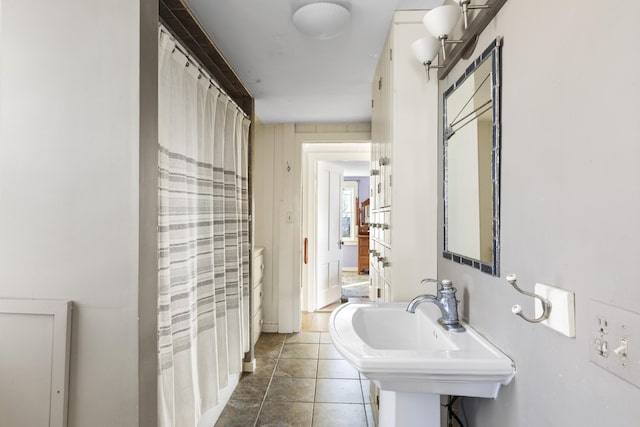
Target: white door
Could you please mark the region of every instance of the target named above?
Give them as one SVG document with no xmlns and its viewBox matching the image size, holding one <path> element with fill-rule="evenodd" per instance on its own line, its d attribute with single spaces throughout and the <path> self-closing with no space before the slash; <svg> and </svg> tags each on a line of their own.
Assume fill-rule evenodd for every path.
<svg viewBox="0 0 640 427">
<path fill-rule="evenodd" d="M 316 237 L 317 241 L 316 288 L 316 310 L 341 299 L 342 252 L 341 229 L 340 225 L 341 216 L 343 170 L 337 166 L 325 161 L 318 161 L 317 176 L 317 214 Z"/>
</svg>

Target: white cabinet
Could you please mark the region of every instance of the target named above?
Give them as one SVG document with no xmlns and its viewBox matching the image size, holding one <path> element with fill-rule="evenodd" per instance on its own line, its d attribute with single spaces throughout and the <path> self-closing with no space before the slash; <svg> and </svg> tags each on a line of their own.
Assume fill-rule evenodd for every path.
<svg viewBox="0 0 640 427">
<path fill-rule="evenodd" d="M 370 252 L 370 299 L 386 301 L 407 301 L 416 295 L 431 289 L 418 287 L 421 278 L 437 277 L 437 258 L 438 162 L 438 82 L 434 71 L 431 81 L 427 81 L 424 67 L 413 56 L 410 46 L 413 41 L 427 35 L 421 20 L 427 11 L 397 11 L 372 81 L 372 130 Z"/>
<path fill-rule="evenodd" d="M 263 281 L 265 264 L 264 263 L 264 247 L 255 247 L 253 255 L 252 274 L 252 287 L 253 309 L 252 315 L 253 329 L 253 342 L 256 343 L 262 331 L 263 319 L 263 306 L 262 302 L 263 298 Z"/>
</svg>

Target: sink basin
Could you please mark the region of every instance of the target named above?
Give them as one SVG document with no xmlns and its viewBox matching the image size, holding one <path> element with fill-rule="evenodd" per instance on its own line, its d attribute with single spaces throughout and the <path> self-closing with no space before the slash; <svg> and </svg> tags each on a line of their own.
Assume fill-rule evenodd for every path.
<svg viewBox="0 0 640 427">
<path fill-rule="evenodd" d="M 431 304 L 421 304 L 414 315 L 405 311 L 407 303 L 366 303 L 342 305 L 332 313 L 329 324 L 329 332 L 335 346 L 345 359 L 382 390 L 406 393 L 423 393 L 492 398 L 497 396 L 500 386 L 510 383 L 515 374 L 514 364 L 508 357 L 465 323 L 465 332 L 448 332 L 438 324 L 439 310 Z"/>
</svg>

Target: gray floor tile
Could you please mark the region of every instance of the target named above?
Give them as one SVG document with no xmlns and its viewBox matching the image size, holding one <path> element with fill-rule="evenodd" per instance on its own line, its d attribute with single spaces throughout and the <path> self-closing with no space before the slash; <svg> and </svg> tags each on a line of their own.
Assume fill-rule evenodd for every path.
<svg viewBox="0 0 640 427">
<path fill-rule="evenodd" d="M 264 396 L 271 378 L 257 377 L 250 375 L 244 375 L 241 379 L 238 385 L 231 396 L 231 400 L 245 400 L 243 401 L 251 400 L 260 401 Z"/>
<path fill-rule="evenodd" d="M 318 361 L 315 359 L 281 359 L 279 360 L 274 376 L 279 377 L 306 378 L 316 378 Z"/>
<path fill-rule="evenodd" d="M 260 409 L 261 401 L 252 401 L 230 400 L 225 407 L 222 413 L 216 422 L 215 427 L 245 427 L 254 425 Z"/>
<path fill-rule="evenodd" d="M 258 419 L 257 426 L 282 427 L 310 427 L 312 423 L 313 409 L 313 403 L 291 402 L 266 401 L 263 406 Z"/>
<path fill-rule="evenodd" d="M 325 313 L 321 312 L 314 313 L 310 322 L 310 328 L 312 331 L 323 332 L 328 332 L 328 325 L 331 313 L 329 312 Z"/>
<path fill-rule="evenodd" d="M 254 349 L 256 358 L 275 358 L 279 357 L 283 346 L 283 342 L 271 341 L 259 341 L 256 345 Z"/>
<path fill-rule="evenodd" d="M 277 363 L 277 359 L 273 358 L 256 358 L 256 369 L 251 375 L 258 377 L 271 377 L 273 373 Z"/>
<path fill-rule="evenodd" d="M 332 344 L 332 341 L 330 336 L 329 333 L 325 332 L 321 332 L 320 339 L 320 343 L 323 344 Z"/>
<path fill-rule="evenodd" d="M 262 332 L 260 336 L 258 342 L 259 343 L 282 343 L 286 340 L 287 334 L 267 333 Z"/>
<path fill-rule="evenodd" d="M 286 339 L 286 343 L 310 343 L 315 344 L 319 343 L 320 339 L 320 332 L 301 332 L 297 333 L 289 334 Z"/>
<path fill-rule="evenodd" d="M 316 380 L 312 379 L 301 378 L 273 377 L 267 393 L 266 400 L 269 401 L 306 402 L 314 402 L 315 386 Z"/>
<path fill-rule="evenodd" d="M 256 369 L 254 373 L 244 375 L 218 421 L 215 427 L 251 427 L 257 422 L 258 426 L 306 427 L 317 426 L 338 427 L 342 426 L 355 427 L 374 427 L 369 395 L 369 382 L 344 360 L 332 344 L 329 334 L 322 329 L 307 328 L 305 332 L 294 334 L 279 334 L 263 333 L 255 347 Z M 319 313 L 327 317 L 330 313 Z"/>
<path fill-rule="evenodd" d="M 284 345 L 280 358 L 307 358 L 318 359 L 318 354 L 319 344 L 308 344 L 304 343 L 298 344 L 288 344 L 288 343 Z"/>
<path fill-rule="evenodd" d="M 319 347 L 319 358 L 322 359 L 343 359 L 343 358 L 337 350 L 333 344 L 320 344 Z"/>
<path fill-rule="evenodd" d="M 361 385 L 365 404 L 369 404 L 371 403 L 370 394 L 370 380 L 365 379 L 361 379 Z"/>
<path fill-rule="evenodd" d="M 328 378 L 351 379 L 359 379 L 359 372 L 347 362 L 343 360 L 318 360 L 318 369 L 317 378 Z"/>
<path fill-rule="evenodd" d="M 370 427 L 374 427 L 376 426 L 372 406 L 371 404 L 366 404 L 365 406 L 365 410 L 367 421 L 368 426 Z"/>
<path fill-rule="evenodd" d="M 313 427 L 367 427 L 367 422 L 364 405 L 360 404 L 346 404 L 324 403 L 315 403 L 314 409 Z"/>
<path fill-rule="evenodd" d="M 363 404 L 363 396 L 359 380 L 351 379 L 318 379 L 316 386 L 316 395 L 315 402 L 332 403 L 356 403 Z"/>
</svg>

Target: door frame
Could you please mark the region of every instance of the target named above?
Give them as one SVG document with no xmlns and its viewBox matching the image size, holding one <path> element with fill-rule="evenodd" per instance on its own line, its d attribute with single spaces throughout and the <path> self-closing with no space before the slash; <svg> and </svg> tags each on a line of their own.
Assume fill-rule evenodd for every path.
<svg viewBox="0 0 640 427">
<path fill-rule="evenodd" d="M 301 190 L 302 212 L 301 231 L 302 241 L 306 236 L 308 240 L 307 251 L 307 265 L 303 264 L 301 270 L 301 297 L 295 310 L 299 311 L 313 311 L 316 304 L 315 267 L 317 259 L 315 248 L 316 213 L 315 200 L 315 182 L 317 174 L 317 164 L 318 160 L 329 161 L 371 161 L 371 145 L 369 141 L 361 142 L 335 143 L 302 143 L 302 181 Z"/>
</svg>

